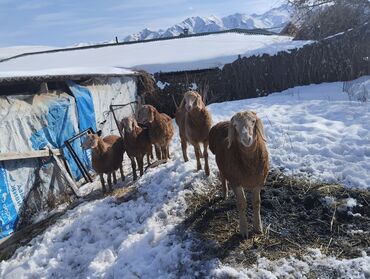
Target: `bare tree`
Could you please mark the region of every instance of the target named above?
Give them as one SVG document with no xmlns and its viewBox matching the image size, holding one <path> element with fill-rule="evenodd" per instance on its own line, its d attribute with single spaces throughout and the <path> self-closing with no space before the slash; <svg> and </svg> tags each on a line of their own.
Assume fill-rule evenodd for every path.
<svg viewBox="0 0 370 279">
<path fill-rule="evenodd" d="M 298 26 L 298 30 L 296 34 L 296 39 L 321 39 L 340 32 L 344 32 L 350 29 L 364 24 L 369 21 L 370 13 L 370 2 L 367 0 L 286 0 L 293 6 L 294 12 L 294 23 Z"/>
</svg>

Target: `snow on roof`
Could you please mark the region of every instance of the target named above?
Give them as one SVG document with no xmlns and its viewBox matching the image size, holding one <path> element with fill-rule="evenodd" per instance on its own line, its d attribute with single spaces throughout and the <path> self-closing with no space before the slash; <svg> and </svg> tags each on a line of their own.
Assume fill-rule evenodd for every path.
<svg viewBox="0 0 370 279">
<path fill-rule="evenodd" d="M 45 78 L 53 77 L 86 76 L 114 75 L 131 75 L 136 72 L 130 70 L 121 68 L 113 67 L 71 67 L 69 68 L 52 68 L 48 69 L 32 70 L 8 71 L 0 72 L 0 82 L 9 80 L 18 79 L 25 79 L 42 77 Z"/>
<path fill-rule="evenodd" d="M 112 45 L 101 47 L 59 51 L 55 52 L 29 55 L 13 59 L 0 63 L 0 77 L 9 77 L 9 72 L 28 74 L 28 71 L 47 72 L 51 69 L 55 73 L 60 69 L 82 67 L 87 68 L 106 67 L 125 68 L 145 70 L 151 73 L 193 70 L 220 67 L 237 59 L 238 55 L 245 56 L 268 54 L 272 55 L 278 52 L 301 47 L 311 41 L 293 41 L 291 37 L 275 35 L 251 35 L 236 33 L 220 33 L 203 36 L 185 37 L 178 39 L 154 41 L 142 43 Z"/>
<path fill-rule="evenodd" d="M 24 53 L 31 52 L 44 51 L 48 50 L 57 49 L 57 47 L 37 45 L 30 46 L 26 45 L 21 45 L 21 46 L 1 47 L 0 50 L 0 61 L 1 59 L 5 59 Z"/>
</svg>

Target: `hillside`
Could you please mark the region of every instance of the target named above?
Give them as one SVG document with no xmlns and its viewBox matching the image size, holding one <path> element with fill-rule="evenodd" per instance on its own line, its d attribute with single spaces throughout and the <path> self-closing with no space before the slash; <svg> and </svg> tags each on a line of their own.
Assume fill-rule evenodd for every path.
<svg viewBox="0 0 370 279">
<path fill-rule="evenodd" d="M 255 14 L 249 15 L 238 13 L 221 18 L 213 15 L 206 17 L 197 16 L 188 18 L 178 24 L 176 24 L 166 29 L 160 30 L 153 30 L 146 28 L 139 32 L 125 37 L 123 41 L 135 41 L 178 36 L 183 33 L 184 28 L 188 29 L 190 34 L 219 31 L 224 30 L 238 28 L 245 29 L 266 28 L 272 31 L 277 32 L 281 31 L 290 19 L 290 9 L 286 4 L 270 10 L 260 15 Z"/>
</svg>

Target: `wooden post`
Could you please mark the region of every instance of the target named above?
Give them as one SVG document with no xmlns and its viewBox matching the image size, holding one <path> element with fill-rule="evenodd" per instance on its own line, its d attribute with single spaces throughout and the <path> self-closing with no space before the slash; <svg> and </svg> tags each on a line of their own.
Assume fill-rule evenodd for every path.
<svg viewBox="0 0 370 279">
<path fill-rule="evenodd" d="M 24 159 L 39 158 L 44 157 L 48 157 L 50 156 L 50 152 L 47 150 L 38 150 L 36 151 L 16 152 L 12 152 L 0 153 L 0 161 L 15 160 Z M 60 149 L 53 149 L 53 151 L 57 156 L 61 155 L 61 153 Z"/>
<path fill-rule="evenodd" d="M 73 191 L 77 197 L 81 197 L 79 190 L 76 184 L 67 171 L 64 167 L 61 161 L 56 154 L 53 149 L 51 149 L 48 145 L 48 148 L 53 157 L 61 171 L 64 176 L 71 187 Z"/>
</svg>

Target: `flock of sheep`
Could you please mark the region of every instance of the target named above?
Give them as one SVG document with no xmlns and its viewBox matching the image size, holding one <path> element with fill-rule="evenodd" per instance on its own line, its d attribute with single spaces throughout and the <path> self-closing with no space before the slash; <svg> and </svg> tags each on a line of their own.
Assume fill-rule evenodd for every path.
<svg viewBox="0 0 370 279">
<path fill-rule="evenodd" d="M 188 91 L 177 109 L 175 117 L 179 130 L 184 161 L 188 161 L 187 150 L 188 143 L 194 146 L 197 163 L 197 170 L 202 169 L 201 158 L 204 158 L 204 170 L 208 177 L 210 173 L 208 159 L 208 144 L 211 151 L 215 156 L 222 184 L 222 192 L 225 199 L 228 194 L 228 184 L 233 189 L 240 220 L 240 232 L 243 237 L 248 237 L 248 226 L 245 212 L 246 208 L 245 188 L 253 193 L 252 203 L 253 211 L 253 225 L 256 232 L 261 234 L 262 226 L 260 212 L 261 201 L 260 192 L 265 182 L 268 172 L 268 155 L 262 122 L 254 111 L 245 111 L 236 113 L 229 121 L 220 122 L 212 127 L 211 115 L 205 106 L 200 95 L 194 91 Z M 101 138 L 99 134 L 88 134 L 82 143 L 82 148 L 87 149 L 92 148 L 92 165 L 95 171 L 99 174 L 104 192 L 106 191 L 103 174 L 107 174 L 108 187 L 112 190 L 112 179 L 116 183 L 115 171 L 120 169 L 122 180 L 125 179 L 122 169 L 123 156 L 125 151 L 131 161 L 133 180 L 137 180 L 136 162 L 141 176 L 144 171 L 144 157 L 147 157 L 147 165 L 153 157 L 152 145 L 154 145 L 157 159 L 170 159 L 169 145 L 174 134 L 174 129 L 171 118 L 167 115 L 159 112 L 151 105 L 143 105 L 138 109 L 137 118 L 129 117 L 122 119 L 118 128 L 123 132 L 123 137 L 112 135 Z M 200 144 L 204 144 L 202 153 Z"/>
</svg>

